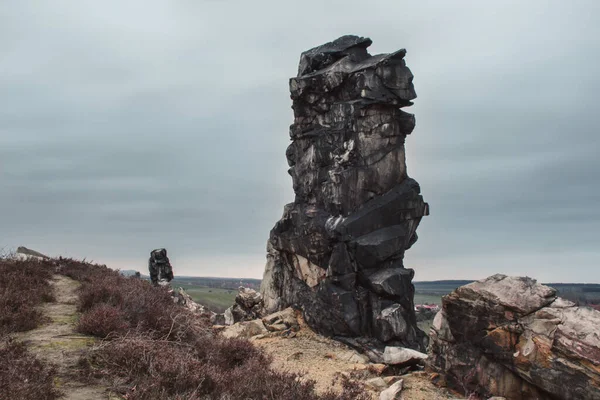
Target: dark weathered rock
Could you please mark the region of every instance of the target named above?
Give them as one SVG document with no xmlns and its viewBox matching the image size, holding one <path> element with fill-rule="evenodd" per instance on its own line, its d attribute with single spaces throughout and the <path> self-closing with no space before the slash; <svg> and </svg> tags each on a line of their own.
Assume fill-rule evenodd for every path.
<svg viewBox="0 0 600 400">
<path fill-rule="evenodd" d="M 482 396 L 503 396 L 509 399 L 600 399 L 600 312 L 589 308 L 577 307 L 572 303 L 556 297 L 556 291 L 529 278 L 508 277 L 503 275 L 497 275 L 462 287 L 443 298 L 443 309 L 436 315 L 431 332 L 430 358 L 432 367 L 443 374 L 448 384 L 460 390 L 477 392 Z"/>
<path fill-rule="evenodd" d="M 416 328 L 413 299 L 412 270 L 403 267 L 404 252 L 417 240 L 416 230 L 421 218 L 428 213 L 428 205 L 423 201 L 418 183 L 407 176 L 404 142 L 415 126 L 414 116 L 399 109 L 409 105 L 416 96 L 412 82 L 413 75 L 404 62 L 405 50 L 372 56 L 367 52 L 371 39 L 354 36 L 346 36 L 304 52 L 301 56 L 297 77 L 289 79 L 295 122 L 290 128 L 291 143 L 286 153 L 296 197 L 294 202 L 285 206 L 283 216 L 273 229 L 267 246 L 268 260 L 261 289 L 266 314 L 291 306 L 302 310 L 306 321 L 320 333 L 349 337 L 360 336 L 375 338 L 393 345 L 424 349 L 425 334 Z"/>
</svg>

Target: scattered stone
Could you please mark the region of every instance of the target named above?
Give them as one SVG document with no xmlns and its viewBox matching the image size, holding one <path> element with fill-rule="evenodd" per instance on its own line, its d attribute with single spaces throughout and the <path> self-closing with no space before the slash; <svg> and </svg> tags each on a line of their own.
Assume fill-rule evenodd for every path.
<svg viewBox="0 0 600 400">
<path fill-rule="evenodd" d="M 376 378 L 369 379 L 365 381 L 365 385 L 370 388 L 377 391 L 380 391 L 387 388 L 388 386 L 384 379 L 380 377 L 376 377 Z"/>
<path fill-rule="evenodd" d="M 50 257 L 31 249 L 29 249 L 23 246 L 19 246 L 16 251 L 15 253 L 18 259 L 23 259 L 21 260 L 29 259 L 46 260 L 50 259 Z"/>
<path fill-rule="evenodd" d="M 372 372 L 378 375 L 381 375 L 387 370 L 388 366 L 384 364 L 369 364 L 368 369 Z"/>
<path fill-rule="evenodd" d="M 383 355 L 384 363 L 392 365 L 403 366 L 414 365 L 422 363 L 427 359 L 427 354 L 422 353 L 411 349 L 400 347 L 386 346 Z"/>
<path fill-rule="evenodd" d="M 567 400 L 600 399 L 600 312 L 587 307 L 580 307 L 556 297 L 556 291 L 529 278 L 495 275 L 459 288 L 443 298 L 443 309 L 436 315 L 431 332 L 430 363 L 443 377 L 448 385 L 458 390 L 476 391 L 484 396 L 498 396 L 513 400 L 558 398 Z"/>
<path fill-rule="evenodd" d="M 256 320 L 250 321 L 245 321 L 239 322 L 225 328 L 222 332 L 222 336 L 229 338 L 250 338 L 259 335 L 264 334 L 268 332 L 264 325 L 260 319 Z"/>
<path fill-rule="evenodd" d="M 380 393 L 380 395 L 379 399 L 382 400 L 400 400 L 401 398 L 401 392 L 403 388 L 403 380 L 401 379 L 396 382 L 391 386 L 385 390 Z"/>
<path fill-rule="evenodd" d="M 345 36 L 302 53 L 297 76 L 289 80 L 295 122 L 290 129 L 291 143 L 286 152 L 296 196 L 294 202 L 285 206 L 282 218 L 272 230 L 267 246 L 267 263 L 261 287 L 265 315 L 293 305 L 301 310 L 307 323 L 319 333 L 346 337 L 369 336 L 390 344 L 425 350 L 427 338 L 417 327 L 414 306 L 413 270 L 404 267 L 404 254 L 417 240 L 416 230 L 422 217 L 429 214 L 428 204 L 423 201 L 418 183 L 407 176 L 405 158 L 405 139 L 413 130 L 416 118 L 400 109 L 411 105 L 416 95 L 412 81 L 413 77 L 404 60 L 405 50 L 372 56 L 366 51 L 372 40 L 356 36 Z"/>
<path fill-rule="evenodd" d="M 393 384 L 397 382 L 402 379 L 400 376 L 385 376 L 387 377 L 383 377 L 383 378 L 385 382 L 388 386 Z"/>
</svg>

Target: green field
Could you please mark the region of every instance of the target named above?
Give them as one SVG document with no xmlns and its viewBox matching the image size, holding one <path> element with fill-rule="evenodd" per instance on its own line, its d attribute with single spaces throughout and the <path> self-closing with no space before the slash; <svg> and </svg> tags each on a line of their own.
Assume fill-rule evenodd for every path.
<svg viewBox="0 0 600 400">
<path fill-rule="evenodd" d="M 258 290 L 261 280 L 254 279 L 214 278 L 179 277 L 172 281 L 172 287 L 183 287 L 195 301 L 207 307 L 214 312 L 221 313 L 234 304 L 238 286 L 248 286 Z M 441 298 L 460 286 L 467 284 L 472 281 L 433 281 L 429 282 L 414 282 L 415 289 L 414 304 L 436 304 L 441 306 Z M 581 284 L 558 283 L 549 285 L 559 290 L 559 295 L 583 305 L 588 304 L 600 304 L 600 284 Z M 423 328 L 428 329 L 425 322 Z"/>
<path fill-rule="evenodd" d="M 416 292 L 414 298 L 414 304 L 434 304 L 441 305 L 441 295 L 417 293 L 419 292 Z"/>
<path fill-rule="evenodd" d="M 234 304 L 234 300 L 238 290 L 228 289 L 213 288 L 194 286 L 196 285 L 182 284 L 174 285 L 176 287 L 181 287 L 191 296 L 194 301 L 207 307 L 212 311 L 219 313 L 223 313 L 226 309 Z"/>
<path fill-rule="evenodd" d="M 196 302 L 205 306 L 214 312 L 221 313 L 234 304 L 234 300 L 238 290 L 203 287 L 191 284 L 187 284 L 176 281 L 173 287 L 182 287 L 192 298 Z M 414 304 L 436 304 L 441 305 L 441 295 L 435 294 L 418 293 L 417 291 L 414 300 Z"/>
</svg>

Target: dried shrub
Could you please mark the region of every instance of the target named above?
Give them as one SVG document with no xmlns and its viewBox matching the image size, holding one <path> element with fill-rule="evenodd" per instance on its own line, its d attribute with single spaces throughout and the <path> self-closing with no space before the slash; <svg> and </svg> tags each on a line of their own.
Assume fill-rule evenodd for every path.
<svg viewBox="0 0 600 400">
<path fill-rule="evenodd" d="M 106 342 L 95 351 L 86 362 L 89 374 L 99 374 L 112 384 L 114 390 L 131 400 L 170 399 L 226 399 L 235 400 L 258 399 L 353 400 L 366 400 L 370 398 L 358 384 L 347 380 L 343 382 L 344 394 L 332 392 L 321 395 L 315 394 L 314 381 L 302 379 L 299 374 L 273 370 L 270 366 L 271 360 L 261 351 L 257 349 L 248 341 L 239 339 L 205 338 L 209 347 L 180 342 L 162 341 L 140 336 L 134 336 Z"/>
<path fill-rule="evenodd" d="M 129 324 L 124 320 L 123 313 L 119 308 L 102 303 L 98 304 L 99 305 L 94 306 L 81 316 L 76 327 L 78 332 L 99 337 L 107 337 L 111 334 L 117 334 L 125 332 L 129 329 Z"/>
<path fill-rule="evenodd" d="M 322 395 L 316 395 L 313 381 L 303 379 L 297 374 L 272 370 L 270 357 L 245 339 L 227 339 L 214 334 L 207 321 L 174 303 L 171 294 L 164 288 L 153 287 L 148 281 L 125 277 L 105 267 L 82 263 L 71 260 L 63 260 L 61 272 L 81 281 L 79 309 L 82 313 L 78 326 L 79 331 L 106 339 L 81 361 L 82 369 L 89 379 L 99 378 L 110 383 L 113 389 L 130 400 L 161 399 L 279 399 L 284 398 L 314 400 L 364 400 L 369 399 L 361 387 L 348 381 L 344 383 L 344 395 L 332 392 Z"/>
<path fill-rule="evenodd" d="M 0 336 L 15 332 L 30 330 L 38 326 L 42 321 L 42 314 L 35 308 L 42 303 L 54 300 L 54 295 L 49 281 L 53 276 L 54 266 L 50 261 L 20 260 L 12 258 L 1 258 L 0 263 Z"/>
<path fill-rule="evenodd" d="M 119 312 L 110 314 L 113 318 L 121 318 L 121 321 L 112 320 L 111 324 L 118 332 L 123 334 L 129 329 L 152 334 L 154 338 L 164 338 L 168 336 L 172 338 L 185 339 L 190 335 L 190 330 L 194 327 L 193 316 L 183 308 L 174 304 L 173 298 L 166 289 L 153 287 L 148 281 L 132 278 L 126 278 L 116 274 L 99 275 L 83 282 L 80 292 L 80 298 L 79 309 L 82 313 L 79 327 L 80 331 L 104 337 L 100 332 L 105 332 L 107 328 L 103 326 L 102 318 L 95 318 L 89 314 L 97 313 L 99 305 L 105 305 Z M 104 311 L 109 309 L 104 307 Z M 85 327 L 81 324 L 85 323 Z"/>
<path fill-rule="evenodd" d="M 24 344 L 11 341 L 6 341 L 0 345 L 0 399 L 28 399 L 51 400 L 60 398 L 60 392 L 54 387 L 53 378 L 55 372 L 53 368 L 43 363 L 28 352 Z"/>
</svg>

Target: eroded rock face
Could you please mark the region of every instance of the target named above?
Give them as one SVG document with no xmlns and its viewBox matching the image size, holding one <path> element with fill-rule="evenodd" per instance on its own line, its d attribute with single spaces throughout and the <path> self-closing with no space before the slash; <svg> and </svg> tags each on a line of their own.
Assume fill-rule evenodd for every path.
<svg viewBox="0 0 600 400">
<path fill-rule="evenodd" d="M 413 270 L 403 267 L 404 252 L 417 241 L 416 229 L 422 217 L 428 214 L 428 205 L 423 201 L 418 183 L 407 176 L 404 142 L 415 126 L 414 116 L 401 110 L 416 97 L 412 82 L 413 75 L 404 63 L 405 50 L 372 56 L 367 51 L 371 39 L 354 36 L 344 36 L 334 41 L 302 53 L 297 77 L 289 79 L 295 122 L 290 128 L 291 143 L 286 152 L 296 196 L 294 202 L 285 206 L 282 219 L 273 228 L 267 245 L 268 259 L 261 288 L 265 315 L 290 306 L 302 309 L 306 322 L 318 331 L 328 335 L 373 337 L 390 344 L 423 349 L 426 336 L 415 326 Z"/>
<path fill-rule="evenodd" d="M 485 396 L 503 396 L 510 399 L 600 399 L 600 312 L 590 308 L 578 307 L 568 301 L 556 297 L 556 291 L 529 278 L 509 277 L 502 275 L 495 275 L 486 279 L 461 287 L 443 299 L 443 309 L 436 315 L 431 332 L 430 359 L 432 366 L 445 376 L 447 383 L 460 390 L 476 391 Z"/>
</svg>

